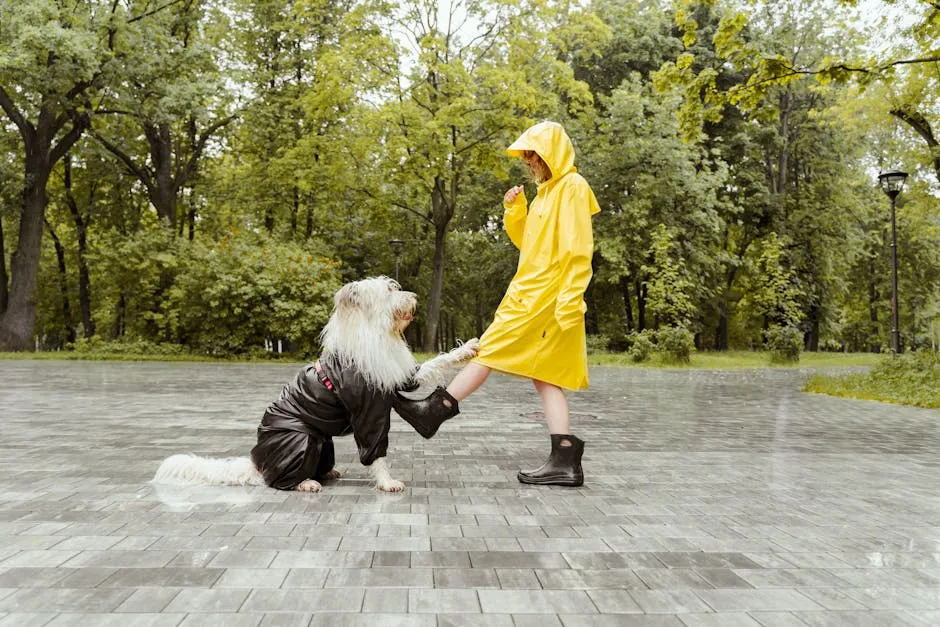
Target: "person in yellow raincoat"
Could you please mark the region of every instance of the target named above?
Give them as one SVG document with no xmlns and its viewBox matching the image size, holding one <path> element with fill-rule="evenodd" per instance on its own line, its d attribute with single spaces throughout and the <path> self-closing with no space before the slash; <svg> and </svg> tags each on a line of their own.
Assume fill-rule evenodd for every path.
<svg viewBox="0 0 940 627">
<path fill-rule="evenodd" d="M 578 486 L 584 484 L 581 464 L 584 442 L 570 433 L 569 409 L 563 389 L 587 389 L 588 383 L 583 295 L 592 276 L 593 237 L 591 219 L 600 209 L 591 187 L 575 168 L 575 149 L 561 124 L 547 121 L 532 126 L 507 148 L 508 155 L 524 159 L 538 184 L 537 195 L 528 206 L 522 185 L 513 187 L 504 195 L 505 229 L 520 253 L 517 270 L 496 312 L 494 320 L 480 339 L 479 355 L 456 376 L 446 391 L 461 401 L 481 385 L 492 369 L 532 380 L 542 400 L 552 448 L 550 458 L 539 470 L 517 474 L 522 483 Z"/>
</svg>

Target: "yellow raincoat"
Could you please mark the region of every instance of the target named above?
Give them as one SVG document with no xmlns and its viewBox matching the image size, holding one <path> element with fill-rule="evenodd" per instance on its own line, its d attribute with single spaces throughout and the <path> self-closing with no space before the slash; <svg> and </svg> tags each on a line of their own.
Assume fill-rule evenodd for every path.
<svg viewBox="0 0 940 627">
<path fill-rule="evenodd" d="M 600 209 L 589 184 L 576 170 L 574 148 L 563 127 L 555 122 L 542 122 L 526 130 L 507 150 L 509 156 L 520 156 L 524 150 L 535 151 L 551 169 L 552 177 L 538 186 L 537 196 L 528 208 L 524 192 L 505 205 L 505 228 L 511 240 L 521 251 L 517 270 L 495 314 L 494 320 L 481 338 L 477 362 L 496 370 L 550 383 L 568 389 L 582 389 L 588 387 L 583 295 L 592 276 L 593 237 L 591 219 Z"/>
</svg>

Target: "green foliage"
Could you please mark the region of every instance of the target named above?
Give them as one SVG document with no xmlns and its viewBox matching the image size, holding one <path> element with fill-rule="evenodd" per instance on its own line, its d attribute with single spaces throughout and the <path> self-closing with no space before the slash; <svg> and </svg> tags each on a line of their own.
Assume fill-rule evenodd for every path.
<svg viewBox="0 0 940 627">
<path fill-rule="evenodd" d="M 655 333 L 656 348 L 663 358 L 664 363 L 671 364 L 688 364 L 695 349 L 693 333 L 683 326 L 672 326 L 658 329 Z"/>
<path fill-rule="evenodd" d="M 794 364 L 798 362 L 803 344 L 803 332 L 798 328 L 790 326 L 773 325 L 764 332 L 765 347 L 770 353 L 770 362 L 774 364 Z"/>
<path fill-rule="evenodd" d="M 815 375 L 805 386 L 805 391 L 931 408 L 940 408 L 940 354 L 931 350 L 923 350 L 897 356 L 892 355 L 883 357 L 880 363 L 867 374 L 840 376 Z"/>
<path fill-rule="evenodd" d="M 638 329 L 681 327 L 695 332 L 699 348 L 777 348 L 764 329 L 792 348 L 793 328 L 823 345 L 875 351 L 887 344 L 890 324 L 890 256 L 886 234 L 888 201 L 873 183 L 872 171 L 896 167 L 913 173 L 897 205 L 901 334 L 905 346 L 930 346 L 940 334 L 940 231 L 935 179 L 938 78 L 933 63 L 884 65 L 896 59 L 936 55 L 937 18 L 923 1 L 914 2 L 913 25 L 903 19 L 898 43 L 868 60 L 858 28 L 818 3 L 681 1 L 673 4 L 595 0 L 587 6 L 514 0 L 450 3 L 482 26 L 474 33 L 444 21 L 429 3 L 235 0 L 229 3 L 60 3 L 38 0 L 10 4 L 0 11 L 0 84 L 34 125 L 44 101 L 63 122 L 53 140 L 68 132 L 73 114 L 91 113 L 94 132 L 128 154 L 120 161 L 88 134 L 71 149 L 72 178 L 68 194 L 61 164 L 52 172 L 36 294 L 37 333 L 49 347 L 79 334 L 79 232 L 87 233 L 91 313 L 99 336 L 125 345 L 184 345 L 201 353 L 246 355 L 279 338 L 298 351 L 312 351 L 331 291 L 341 282 L 395 271 L 389 238 L 406 240 L 399 262 L 402 284 L 419 295 L 419 312 L 409 331 L 412 344 L 439 320 L 436 349 L 483 332 L 515 269 L 518 254 L 502 232 L 500 196 L 525 173 L 503 149 L 527 124 L 548 117 L 564 122 L 578 150 L 577 165 L 598 195 L 602 210 L 594 219 L 594 280 L 586 296 L 592 356 L 631 348 L 645 363 L 662 364 L 667 340 L 627 338 Z M 19 242 L 25 155 L 17 125 L 7 113 L 0 130 L 0 212 L 5 270 Z M 167 231 L 156 218 L 155 188 L 171 192 L 179 208 L 176 228 Z M 64 272 L 50 240 L 54 231 L 64 247 Z M 71 100 L 75 79 L 95 82 Z M 692 352 L 691 363 L 713 357 Z"/>
<path fill-rule="evenodd" d="M 74 351 L 78 356 L 99 356 L 104 355 L 134 357 L 177 357 L 185 355 L 189 352 L 187 347 L 178 344 L 154 342 L 140 339 L 127 341 L 106 341 L 100 337 L 96 336 L 91 338 L 80 338 L 67 348 Z"/>
<path fill-rule="evenodd" d="M 212 244 L 192 243 L 184 253 L 184 269 L 169 294 L 168 303 L 175 325 L 175 334 L 189 345 L 211 354 L 239 354 L 262 347 L 265 340 L 286 340 L 293 343 L 301 354 L 312 355 L 318 350 L 319 333 L 332 310 L 332 296 L 341 285 L 335 263 L 328 258 L 295 245 L 232 236 Z"/>
<path fill-rule="evenodd" d="M 650 250 L 651 264 L 643 268 L 649 277 L 647 282 L 649 303 L 648 308 L 660 323 L 672 326 L 684 328 L 691 323 L 696 309 L 691 296 L 693 284 L 688 274 L 684 260 L 676 254 L 677 236 L 675 229 L 670 229 L 660 223 L 653 231 L 653 238 Z"/>
<path fill-rule="evenodd" d="M 632 361 L 638 363 L 648 361 L 651 357 L 655 349 L 654 338 L 653 332 L 647 329 L 641 332 L 634 333 L 629 335 L 630 347 L 628 352 Z"/>
<path fill-rule="evenodd" d="M 608 349 L 609 339 L 606 335 L 602 335 L 588 334 L 586 337 L 587 354 L 596 354 L 605 352 Z"/>
<path fill-rule="evenodd" d="M 776 233 L 771 233 L 761 244 L 759 255 L 754 262 L 755 267 L 751 280 L 751 286 L 745 299 L 747 308 L 754 314 L 765 316 L 775 324 L 785 327 L 794 327 L 802 322 L 803 314 L 798 301 L 801 292 L 794 280 L 794 273 L 787 265 L 783 243 Z"/>
</svg>

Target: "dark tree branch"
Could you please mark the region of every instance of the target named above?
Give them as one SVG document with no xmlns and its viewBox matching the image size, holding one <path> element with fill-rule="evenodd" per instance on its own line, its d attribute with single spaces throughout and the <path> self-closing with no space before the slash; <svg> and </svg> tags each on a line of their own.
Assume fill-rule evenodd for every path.
<svg viewBox="0 0 940 627">
<path fill-rule="evenodd" d="M 215 132 L 237 119 L 237 114 L 234 114 L 217 120 L 200 134 L 198 140 L 194 146 L 192 153 L 182 173 L 182 177 L 188 180 L 195 171 L 196 167 L 208 141 Z"/>
<path fill-rule="evenodd" d="M 781 74 L 777 74 L 757 82 L 748 87 L 753 87 L 764 83 L 775 81 L 780 79 L 798 75 L 818 75 L 830 72 L 834 70 L 840 70 L 852 73 L 863 73 L 868 74 L 881 72 L 890 68 L 902 65 L 926 63 L 940 62 L 940 55 L 929 56 L 898 60 L 883 64 L 872 68 L 858 67 L 853 66 L 842 63 L 835 64 L 821 69 L 815 70 L 804 69 L 782 64 L 781 67 L 785 68 L 786 72 Z"/>
<path fill-rule="evenodd" d="M 2 86 L 0 86 L 0 107 L 17 127 L 24 138 L 28 135 L 35 131 L 30 122 L 25 119 L 20 111 L 16 107 L 12 100 Z"/>
<path fill-rule="evenodd" d="M 394 206 L 409 212 L 416 216 L 420 219 L 430 224 L 434 224 L 432 218 L 402 203 L 393 200 L 388 202 Z M 351 187 L 352 190 L 365 195 L 373 199 L 379 198 L 371 191 L 365 188 L 361 188 Z"/>
<path fill-rule="evenodd" d="M 920 113 L 909 108 L 899 108 L 890 109 L 891 114 L 907 124 L 924 139 L 929 147 L 934 151 L 940 146 L 940 142 L 936 137 L 927 118 Z M 938 180 L 940 180 L 940 155 L 933 157 L 933 164 Z"/>
<path fill-rule="evenodd" d="M 123 163 L 129 172 L 137 178 L 151 190 L 153 186 L 152 178 L 149 171 L 135 163 L 133 159 L 117 146 L 92 129 L 90 132 L 92 136 Z"/>
<path fill-rule="evenodd" d="M 487 140 L 508 128 L 507 126 L 501 126 L 496 129 L 482 137 L 467 144 L 455 150 L 456 154 L 460 154 Z"/>
<path fill-rule="evenodd" d="M 88 114 L 76 114 L 72 116 L 72 127 L 59 141 L 52 149 L 50 153 L 49 164 L 55 164 L 64 156 L 81 137 L 90 125 L 90 118 Z"/>
<path fill-rule="evenodd" d="M 416 210 L 411 207 L 397 201 L 389 201 L 394 206 L 409 212 L 411 213 L 420 219 L 434 225 L 434 222 L 432 218 Z"/>
<path fill-rule="evenodd" d="M 183 0 L 170 0 L 170 1 L 152 10 L 132 18 L 127 21 L 128 24 L 144 19 L 153 15 L 161 11 L 174 5 L 174 4 L 178 4 Z"/>
</svg>

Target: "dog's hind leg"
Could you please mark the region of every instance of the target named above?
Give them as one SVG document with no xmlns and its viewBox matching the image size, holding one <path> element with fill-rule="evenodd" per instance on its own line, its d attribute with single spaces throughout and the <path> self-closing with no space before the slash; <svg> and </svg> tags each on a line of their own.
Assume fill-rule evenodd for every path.
<svg viewBox="0 0 940 627">
<path fill-rule="evenodd" d="M 306 479 L 296 486 L 294 488 L 295 491 L 306 492 L 319 492 L 322 486 L 319 482 L 313 479 Z"/>
<path fill-rule="evenodd" d="M 332 438 L 328 438 L 323 442 L 316 471 L 315 478 L 322 480 L 333 480 L 341 477 L 342 473 L 335 468 L 335 453 Z"/>
</svg>

